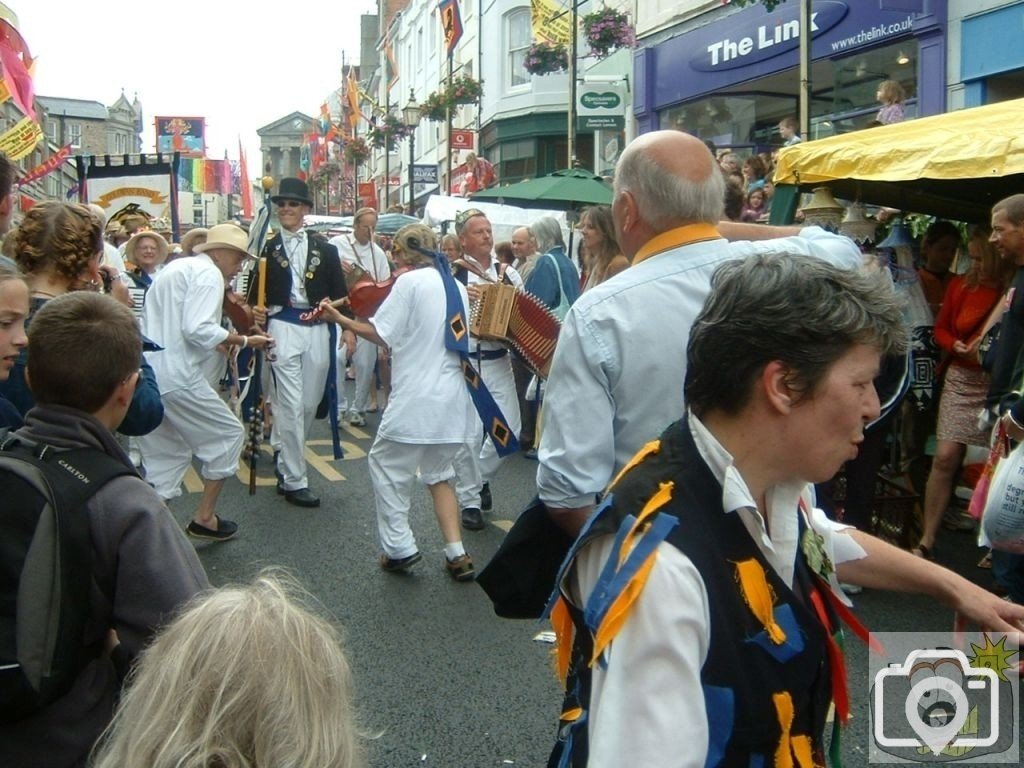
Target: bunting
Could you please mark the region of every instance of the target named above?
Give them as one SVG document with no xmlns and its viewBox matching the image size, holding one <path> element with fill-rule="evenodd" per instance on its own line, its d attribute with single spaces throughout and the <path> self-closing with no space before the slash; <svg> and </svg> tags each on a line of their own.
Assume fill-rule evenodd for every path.
<svg viewBox="0 0 1024 768">
<path fill-rule="evenodd" d="M 71 154 L 71 145 L 69 143 L 48 159 L 31 170 L 17 182 L 19 187 L 27 184 L 45 176 L 60 167 Z"/>
<path fill-rule="evenodd" d="M 239 161 L 240 183 L 240 191 L 242 207 L 242 218 L 251 220 L 253 217 L 253 208 L 252 189 L 248 169 L 246 155 L 239 136 Z"/>
<path fill-rule="evenodd" d="M 34 106 L 34 87 L 31 74 L 33 60 L 21 35 L 6 19 L 0 19 L 0 63 L 3 81 L 15 105 L 25 116 L 34 121 L 36 117 Z"/>
<path fill-rule="evenodd" d="M 397 83 L 399 78 L 399 73 L 396 61 L 389 31 L 384 43 L 386 89 L 389 93 Z"/>
<path fill-rule="evenodd" d="M 354 135 L 360 116 L 359 87 L 354 74 L 354 69 L 350 67 L 346 78 L 345 91 L 347 110 L 347 133 Z"/>
</svg>

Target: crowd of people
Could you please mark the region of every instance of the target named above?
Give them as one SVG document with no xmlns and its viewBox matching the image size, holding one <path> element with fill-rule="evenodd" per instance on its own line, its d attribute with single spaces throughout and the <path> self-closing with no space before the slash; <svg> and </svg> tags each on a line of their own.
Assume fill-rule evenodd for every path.
<svg viewBox="0 0 1024 768">
<path fill-rule="evenodd" d="M 716 155 L 700 140 L 679 131 L 653 131 L 632 141 L 617 160 L 612 205 L 587 207 L 578 221 L 579 256 L 572 259 L 560 221 L 544 216 L 513 230 L 507 246 L 497 243 L 485 212 L 465 206 L 444 236 L 419 223 L 405 226 L 381 247 L 373 208 L 355 212 L 352 232 L 329 240 L 303 225 L 313 201 L 304 180 L 283 178 L 271 199 L 279 227 L 255 255 L 243 228 L 229 222 L 190 234 L 177 250 L 142 222 L 108 224 L 103 210 L 60 201 L 37 204 L 6 237 L 0 267 L 0 422 L 20 444 L 101 451 L 125 468 L 86 502 L 92 554 L 88 633 L 81 640 L 83 659 L 63 693 L 15 722 L 0 722 L 0 764 L 61 766 L 362 765 L 362 733 L 353 710 L 351 674 L 336 631 L 285 576 L 267 572 L 247 586 L 213 590 L 186 536 L 221 543 L 239 534 L 239 525 L 215 512 L 226 479 L 238 471 L 246 431 L 219 387 L 229 357 L 247 348 L 265 355 L 275 490 L 291 506 L 319 507 L 303 453 L 316 417 L 363 427 L 375 401 L 382 414 L 368 458 L 383 572 L 403 574 L 424 560 L 409 518 L 413 491 L 427 487 L 443 543 L 443 570 L 456 582 L 473 582 L 478 569 L 467 544 L 497 506 L 490 488 L 505 458 L 517 449 L 537 460 L 537 509 L 571 541 L 549 611 L 557 632 L 565 699 L 552 765 L 597 766 L 693 764 L 823 764 L 828 703 L 847 701 L 831 636 L 851 585 L 919 593 L 948 604 L 962 621 L 1000 632 L 1016 631 L 1024 615 L 1024 557 L 995 552 L 993 571 L 1013 599 L 1007 602 L 937 563 L 936 534 L 967 446 L 988 443 L 976 413 L 989 406 L 1013 439 L 1024 438 L 1016 349 L 1023 340 L 1024 194 L 997 203 L 990 223 L 961 240 L 959 228 L 937 221 L 924 236 L 919 281 L 936 313 L 934 337 L 944 353 L 934 456 L 924 498 L 924 532 L 914 552 L 903 551 L 817 508 L 814 490 L 859 456 L 868 430 L 899 398 L 875 388 L 886 360 L 905 358 L 910 341 L 903 301 L 889 271 L 847 238 L 820 229 L 763 225 L 772 197 L 770 157 Z M 561 324 L 547 376 L 504 343 L 469 335 L 475 309 L 498 289 L 531 297 Z M 167 509 L 194 458 L 201 463 L 203 493 L 183 532 Z M 1000 318 L 1004 328 L 991 374 L 978 364 L 979 338 Z M 243 317 L 225 319 L 224 300 L 240 271 L 249 272 Z M 0 156 L 0 225 L 9 228 L 12 169 Z M 950 264 L 961 247 L 971 256 L 968 272 L 954 276 Z M 372 307 L 356 300 L 368 284 L 382 291 Z M 788 145 L 799 141 L 793 120 L 778 126 Z M 105 354 L 81 354 L 84 337 Z M 769 652 L 752 654 L 750 637 Z M 355 380 L 346 399 L 346 369 Z"/>
</svg>

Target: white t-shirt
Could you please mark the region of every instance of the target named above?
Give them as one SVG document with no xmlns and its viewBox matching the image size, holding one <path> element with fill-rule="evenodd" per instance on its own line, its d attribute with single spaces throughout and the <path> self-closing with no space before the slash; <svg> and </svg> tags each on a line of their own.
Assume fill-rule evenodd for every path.
<svg viewBox="0 0 1024 768">
<path fill-rule="evenodd" d="M 421 444 L 465 442 L 480 434 L 481 424 L 463 378 L 459 354 L 444 347 L 444 334 L 447 323 L 446 296 L 441 276 L 434 267 L 423 267 L 398 276 L 390 294 L 370 321 L 379 335 L 392 349 L 392 392 L 377 435 L 395 442 Z M 465 287 L 458 284 L 464 314 L 468 303 Z"/>
<path fill-rule="evenodd" d="M 376 282 L 384 281 L 390 276 L 391 270 L 385 254 L 382 249 L 371 240 L 366 245 L 361 244 L 350 234 L 336 236 L 329 241 L 336 247 L 343 264 L 352 264 L 358 266 L 363 270 Z"/>
</svg>

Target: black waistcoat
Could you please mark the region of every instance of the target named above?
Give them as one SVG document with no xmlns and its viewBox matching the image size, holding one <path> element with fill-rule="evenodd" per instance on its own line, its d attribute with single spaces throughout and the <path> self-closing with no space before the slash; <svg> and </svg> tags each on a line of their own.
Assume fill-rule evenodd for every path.
<svg viewBox="0 0 1024 768">
<path fill-rule="evenodd" d="M 320 235 L 307 231 L 306 269 L 304 273 L 304 286 L 311 306 L 318 304 L 323 298 L 338 299 L 347 295 L 340 259 L 336 248 Z M 267 258 L 266 306 L 289 306 L 293 278 L 290 262 L 280 232 L 266 243 L 262 255 Z M 257 279 L 251 279 L 247 299 L 252 306 L 256 304 Z"/>
</svg>

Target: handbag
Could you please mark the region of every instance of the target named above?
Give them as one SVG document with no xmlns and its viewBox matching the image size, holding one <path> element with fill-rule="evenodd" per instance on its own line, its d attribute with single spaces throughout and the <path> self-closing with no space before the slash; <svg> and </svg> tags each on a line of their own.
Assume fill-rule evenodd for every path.
<svg viewBox="0 0 1024 768">
<path fill-rule="evenodd" d="M 536 496 L 517 519 L 489 563 L 477 576 L 476 580 L 492 601 L 495 613 L 500 617 L 515 619 L 540 619 L 554 588 L 559 570 L 574 540 L 551 519 L 544 504 Z"/>
<path fill-rule="evenodd" d="M 1012 450 L 1008 456 L 1000 461 L 993 473 L 982 513 L 981 524 L 982 543 L 986 543 L 995 549 L 1024 555 L 1024 449 L 1019 445 Z"/>
<path fill-rule="evenodd" d="M 1009 454 L 1009 442 L 1004 426 L 1000 420 L 996 436 L 991 446 L 985 464 L 972 492 L 967 511 L 972 518 L 981 521 L 989 495 L 993 476 L 1001 460 Z"/>
<path fill-rule="evenodd" d="M 977 353 L 979 365 L 987 372 L 991 372 L 995 363 L 998 341 L 1000 333 L 1002 321 L 998 321 L 983 334 L 978 346 Z"/>
</svg>

